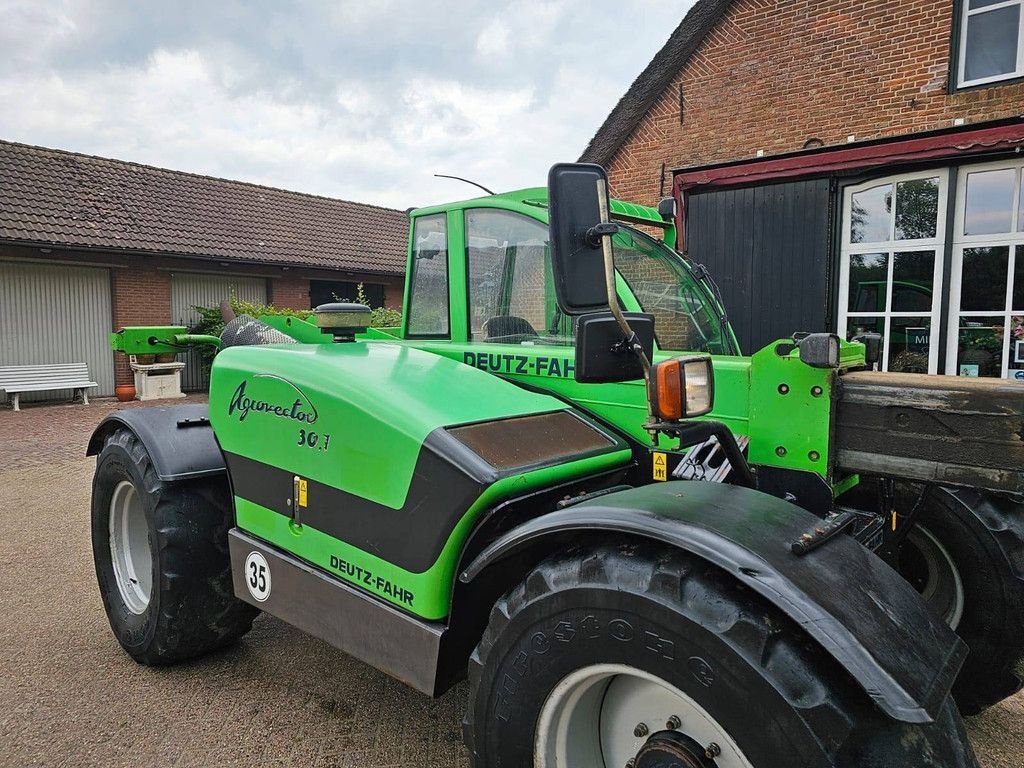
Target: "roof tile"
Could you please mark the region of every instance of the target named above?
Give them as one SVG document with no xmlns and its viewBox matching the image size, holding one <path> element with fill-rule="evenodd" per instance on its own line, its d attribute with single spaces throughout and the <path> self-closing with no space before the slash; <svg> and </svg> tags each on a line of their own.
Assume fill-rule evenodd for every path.
<svg viewBox="0 0 1024 768">
<path fill-rule="evenodd" d="M 114 160 L 0 140 L 0 239 L 95 247 L 296 266 L 396 274 L 404 273 L 407 220 L 403 211 Z"/>
</svg>

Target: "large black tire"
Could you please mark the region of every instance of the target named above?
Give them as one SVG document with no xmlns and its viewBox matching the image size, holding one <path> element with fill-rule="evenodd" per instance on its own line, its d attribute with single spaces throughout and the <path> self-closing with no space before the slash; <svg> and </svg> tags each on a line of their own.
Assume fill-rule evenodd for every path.
<svg viewBox="0 0 1024 768">
<path fill-rule="evenodd" d="M 192 658 L 234 642 L 249 630 L 258 610 L 233 596 L 227 533 L 231 523 L 230 498 L 226 478 L 210 478 L 168 483 L 158 479 L 147 451 L 134 432 L 121 428 L 109 435 L 98 457 L 92 493 L 92 544 L 99 590 L 113 632 L 124 650 L 141 664 L 166 665 Z M 133 611 L 117 582 L 111 543 L 111 503 L 115 494 L 136 494 L 145 518 L 145 533 L 139 524 L 138 547 L 142 549 L 144 537 L 152 565 L 148 601 L 137 599 Z"/>
<path fill-rule="evenodd" d="M 926 496 L 915 527 L 900 552 L 899 570 L 914 586 L 930 594 L 937 614 L 946 618 L 971 650 L 953 690 L 962 713 L 973 714 L 1019 691 L 1024 683 L 1024 505 L 968 489 L 933 488 Z M 949 615 L 949 594 L 959 586 L 962 591 L 961 608 Z M 929 546 L 928 535 L 942 546 Z"/>
<path fill-rule="evenodd" d="M 493 608 L 489 625 L 470 663 L 470 698 L 463 731 L 475 768 L 524 768 L 534 765 L 535 732 L 544 703 L 572 673 L 598 665 L 622 665 L 637 669 L 678 689 L 716 720 L 755 768 L 830 766 L 863 768 L 901 766 L 978 766 L 951 698 L 947 700 L 936 723 L 922 726 L 897 722 L 884 715 L 846 673 L 782 613 L 717 568 L 691 555 L 641 544 L 566 553 L 543 562 Z M 649 765 L 700 764 L 668 761 Z"/>
</svg>

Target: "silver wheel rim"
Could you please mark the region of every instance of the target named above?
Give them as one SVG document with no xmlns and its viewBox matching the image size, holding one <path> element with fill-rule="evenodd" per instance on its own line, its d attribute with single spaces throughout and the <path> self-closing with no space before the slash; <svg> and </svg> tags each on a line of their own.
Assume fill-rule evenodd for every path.
<svg viewBox="0 0 1024 768">
<path fill-rule="evenodd" d="M 115 488 L 111 498 L 109 520 L 109 534 L 112 562 L 116 582 L 121 598 L 129 610 L 136 615 L 142 614 L 149 605 L 152 588 L 152 554 L 150 549 L 148 525 L 140 497 L 131 481 L 121 481 Z"/>
<path fill-rule="evenodd" d="M 914 548 L 920 557 L 925 570 L 923 583 L 916 584 L 925 602 L 933 612 L 941 618 L 954 630 L 958 627 L 963 615 L 965 601 L 963 584 L 958 568 L 946 548 L 930 530 L 918 524 L 908 532 L 906 543 Z"/>
<path fill-rule="evenodd" d="M 717 744 L 721 753 L 714 759 L 718 768 L 753 768 L 726 729 L 689 696 L 654 675 L 625 665 L 600 664 L 582 668 L 565 677 L 547 697 L 538 719 L 535 741 L 535 765 L 540 768 L 621 768 L 636 755 L 650 734 L 670 728 L 678 719 L 678 730 L 702 746 Z M 646 731 L 637 728 L 642 722 Z"/>
</svg>

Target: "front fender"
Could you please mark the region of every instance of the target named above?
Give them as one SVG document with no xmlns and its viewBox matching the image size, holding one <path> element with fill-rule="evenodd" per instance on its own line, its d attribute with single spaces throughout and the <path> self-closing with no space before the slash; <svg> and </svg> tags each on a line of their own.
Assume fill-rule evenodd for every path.
<svg viewBox="0 0 1024 768">
<path fill-rule="evenodd" d="M 158 477 L 164 481 L 182 480 L 219 474 L 226 472 L 224 458 L 218 445 L 208 418 L 208 406 L 204 404 L 187 404 L 176 406 L 120 410 L 108 415 L 97 427 L 90 439 L 85 455 L 96 455 L 101 451 L 107 436 L 119 427 L 126 427 L 137 435 L 149 453 Z"/>
<path fill-rule="evenodd" d="M 914 723 L 934 721 L 966 657 L 968 648 L 947 626 L 930 613 L 916 591 L 888 565 L 849 536 L 839 536 L 801 558 L 791 553 L 790 543 L 821 522 L 819 518 L 781 499 L 742 487 L 694 481 L 674 481 L 635 488 L 595 498 L 531 520 L 511 530 L 486 547 L 461 574 L 462 582 L 471 582 L 486 569 L 546 537 L 564 537 L 596 530 L 656 540 L 692 553 L 725 570 L 784 612 L 846 669 L 878 706 L 894 719 Z"/>
</svg>

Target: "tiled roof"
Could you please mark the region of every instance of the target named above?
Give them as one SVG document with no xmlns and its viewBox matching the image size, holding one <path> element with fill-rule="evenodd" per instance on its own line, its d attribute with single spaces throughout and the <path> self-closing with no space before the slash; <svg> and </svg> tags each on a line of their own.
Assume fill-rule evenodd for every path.
<svg viewBox="0 0 1024 768">
<path fill-rule="evenodd" d="M 396 210 L 137 164 L 0 140 L 0 240 L 107 249 L 137 251 L 314 268 L 396 274 L 404 273 L 407 236 L 407 215 Z"/>
<path fill-rule="evenodd" d="M 734 0 L 697 0 L 670 38 L 618 102 L 583 152 L 579 160 L 608 166 L 618 151 L 649 110 L 732 4 Z"/>
</svg>

